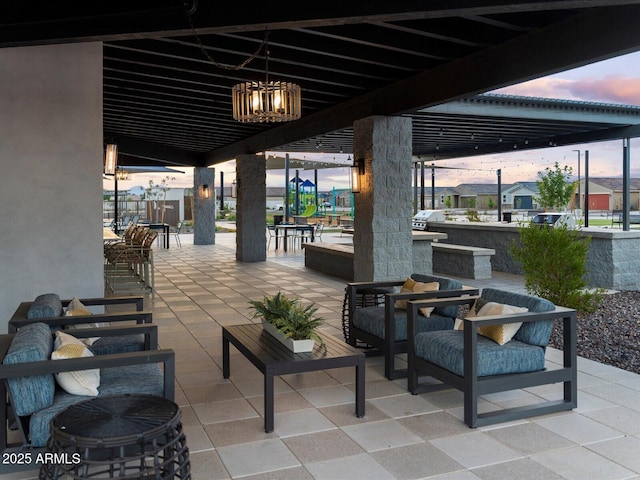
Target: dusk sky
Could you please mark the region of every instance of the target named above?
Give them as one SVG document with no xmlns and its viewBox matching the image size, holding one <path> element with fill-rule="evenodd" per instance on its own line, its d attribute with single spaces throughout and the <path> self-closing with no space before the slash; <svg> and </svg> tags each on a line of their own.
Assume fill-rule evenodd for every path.
<svg viewBox="0 0 640 480">
<path fill-rule="evenodd" d="M 536 181 L 538 172 L 553 166 L 555 162 L 572 167 L 577 176 L 578 154 L 574 150 L 589 150 L 590 177 L 604 176 L 609 177 L 621 176 L 622 140 L 543 149 L 448 160 L 440 164 L 463 170 L 438 170 L 435 183 L 439 186 L 453 186 L 463 183 L 492 183 L 496 181 L 496 169 L 502 169 L 502 182 L 506 184 L 522 181 Z M 640 106 L 640 52 L 630 54 L 497 90 L 493 93 L 632 105 Z M 319 176 L 319 190 L 348 187 L 348 171 L 344 169 L 321 170 Z M 135 174 L 130 180 L 119 182 L 119 188 L 128 189 L 138 185 L 146 187 L 150 178 L 158 184 L 165 175 Z M 640 139 L 631 139 L 631 175 L 640 178 Z M 170 187 L 191 187 L 193 183 L 192 168 L 182 168 L 187 173 L 175 175 L 168 183 Z M 235 162 L 216 165 L 216 188 L 219 181 L 219 171 L 225 171 L 225 185 L 229 186 L 235 175 Z M 284 182 L 284 171 L 268 171 L 267 176 L 267 186 L 282 186 Z M 300 171 L 300 178 L 313 180 L 313 171 Z M 114 183 L 110 180 L 104 180 L 104 188 L 112 189 Z M 584 176 L 584 154 L 582 154 L 582 176 Z M 330 160 L 333 154 L 323 158 Z"/>
</svg>

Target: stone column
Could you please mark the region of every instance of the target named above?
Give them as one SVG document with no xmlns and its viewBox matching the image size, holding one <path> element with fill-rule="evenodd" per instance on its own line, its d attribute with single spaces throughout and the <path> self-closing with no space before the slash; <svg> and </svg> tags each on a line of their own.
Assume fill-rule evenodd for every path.
<svg viewBox="0 0 640 480">
<path fill-rule="evenodd" d="M 210 245 L 215 244 L 215 190 L 214 186 L 215 170 L 210 168 L 200 167 L 194 168 L 194 245 Z M 205 198 L 205 184 L 207 187 L 209 198 Z"/>
<path fill-rule="evenodd" d="M 243 262 L 266 261 L 266 164 L 265 157 L 261 155 L 241 155 L 236 157 L 237 206 L 236 217 L 236 260 Z"/>
<path fill-rule="evenodd" d="M 411 221 L 412 217 L 411 190 L 412 127 L 410 118 L 373 116 L 354 122 L 354 159 L 364 159 L 365 169 L 360 193 L 354 194 L 355 211 L 354 256 L 354 281 L 379 281 L 404 279 L 412 273 L 412 240 Z"/>
</svg>

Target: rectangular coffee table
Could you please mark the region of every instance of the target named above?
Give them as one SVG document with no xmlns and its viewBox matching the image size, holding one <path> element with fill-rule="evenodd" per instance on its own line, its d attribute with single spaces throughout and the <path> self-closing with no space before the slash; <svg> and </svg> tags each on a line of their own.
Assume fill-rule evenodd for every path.
<svg viewBox="0 0 640 480">
<path fill-rule="evenodd" d="M 330 335 L 320 334 L 326 345 L 326 350 L 316 343 L 313 351 L 308 353 L 293 353 L 269 334 L 258 324 L 239 325 L 223 327 L 223 375 L 226 380 L 230 376 L 229 343 L 233 344 L 250 362 L 264 374 L 264 414 L 265 432 L 273 432 L 274 424 L 274 376 L 353 366 L 355 366 L 356 392 L 356 417 L 363 417 L 365 413 L 365 357 L 364 353 Z"/>
</svg>

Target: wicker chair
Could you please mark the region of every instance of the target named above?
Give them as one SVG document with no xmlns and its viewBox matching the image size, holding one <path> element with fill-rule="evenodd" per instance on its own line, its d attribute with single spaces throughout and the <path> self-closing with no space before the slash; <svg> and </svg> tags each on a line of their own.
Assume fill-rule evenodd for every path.
<svg viewBox="0 0 640 480">
<path fill-rule="evenodd" d="M 410 300 L 478 294 L 477 289 L 464 286 L 456 280 L 447 278 L 413 273 L 411 277 L 414 281 L 426 283 L 438 282 L 439 290 L 420 293 L 400 293 L 396 291 L 404 282 L 400 281 L 348 283 L 344 299 L 348 304 L 347 325 L 345 329 L 345 336 L 348 343 L 355 347 L 359 341 L 371 348 L 366 355 L 385 355 L 385 376 L 389 379 L 404 377 L 407 373 L 406 369 L 395 369 L 395 355 L 407 352 L 407 311 L 398 307 L 395 302 Z M 427 318 L 421 315 L 420 326 L 422 331 L 451 329 L 458 312 L 458 306 L 446 308 L 437 308 Z M 373 302 L 358 302 L 362 296 L 377 299 Z"/>
<path fill-rule="evenodd" d="M 137 232 L 133 237 L 131 245 L 117 244 L 105 255 L 105 280 L 110 289 L 115 293 L 122 291 L 130 292 L 139 291 L 152 293 L 152 299 L 155 294 L 155 280 L 152 245 L 158 236 L 157 232 L 145 227 Z"/>
</svg>

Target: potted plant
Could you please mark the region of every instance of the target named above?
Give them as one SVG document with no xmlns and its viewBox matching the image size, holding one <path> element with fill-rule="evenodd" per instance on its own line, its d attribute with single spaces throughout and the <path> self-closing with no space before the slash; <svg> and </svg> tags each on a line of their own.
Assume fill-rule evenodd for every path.
<svg viewBox="0 0 640 480">
<path fill-rule="evenodd" d="M 250 301 L 250 308 L 254 310 L 253 318 L 262 318 L 264 329 L 289 348 L 295 353 L 312 351 L 316 340 L 324 347 L 324 343 L 316 330 L 325 320 L 315 315 L 318 308 L 313 303 L 305 306 L 296 298 L 292 299 L 279 292 L 273 296 L 265 296 L 262 301 Z"/>
</svg>

